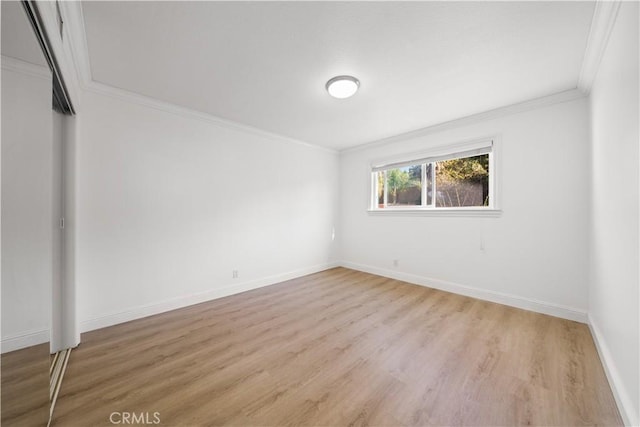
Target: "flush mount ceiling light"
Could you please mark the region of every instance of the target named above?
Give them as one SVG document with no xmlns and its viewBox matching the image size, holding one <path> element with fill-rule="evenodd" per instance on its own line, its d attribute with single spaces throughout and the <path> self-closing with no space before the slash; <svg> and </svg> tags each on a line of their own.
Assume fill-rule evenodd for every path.
<svg viewBox="0 0 640 427">
<path fill-rule="evenodd" d="M 331 96 L 335 98 L 341 99 L 348 98 L 354 95 L 357 91 L 359 87 L 360 81 L 354 77 L 345 75 L 341 76 L 337 76 L 329 80 L 326 84 L 326 89 Z"/>
</svg>

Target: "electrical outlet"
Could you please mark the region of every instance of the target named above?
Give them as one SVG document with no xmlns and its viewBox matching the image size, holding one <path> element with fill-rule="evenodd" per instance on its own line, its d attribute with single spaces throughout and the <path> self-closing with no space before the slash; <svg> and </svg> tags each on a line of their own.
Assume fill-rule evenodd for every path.
<svg viewBox="0 0 640 427">
<path fill-rule="evenodd" d="M 233 270 L 232 273 L 232 278 L 238 278 L 238 272 L 237 270 Z"/>
<path fill-rule="evenodd" d="M 399 261 L 398 259 L 394 259 L 393 261 L 393 265 L 394 267 L 398 267 L 399 265 Z"/>
</svg>

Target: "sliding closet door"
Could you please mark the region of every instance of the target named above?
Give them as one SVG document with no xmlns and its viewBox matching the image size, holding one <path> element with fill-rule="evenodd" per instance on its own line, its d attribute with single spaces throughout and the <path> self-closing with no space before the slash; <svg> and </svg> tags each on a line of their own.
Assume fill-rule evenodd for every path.
<svg viewBox="0 0 640 427">
<path fill-rule="evenodd" d="M 51 293 L 54 270 L 54 231 L 56 226 L 53 214 L 54 189 L 52 185 L 53 170 L 52 107 L 52 76 L 21 3 L 2 1 L 2 8 L 1 145 L 0 177 L 1 181 L 1 333 L 2 342 L 1 377 L 1 426 L 45 426 L 49 418 L 49 384 L 51 308 Z"/>
<path fill-rule="evenodd" d="M 52 307 L 51 330 L 51 354 L 68 347 L 64 345 L 63 334 L 63 322 L 62 318 L 63 312 L 63 264 L 64 260 L 63 253 L 64 246 L 63 221 L 64 216 L 63 207 L 63 128 L 65 115 L 52 109 L 52 170 L 52 217 L 56 224 L 54 224 L 52 236 L 53 257 L 52 296 L 51 303 Z"/>
</svg>

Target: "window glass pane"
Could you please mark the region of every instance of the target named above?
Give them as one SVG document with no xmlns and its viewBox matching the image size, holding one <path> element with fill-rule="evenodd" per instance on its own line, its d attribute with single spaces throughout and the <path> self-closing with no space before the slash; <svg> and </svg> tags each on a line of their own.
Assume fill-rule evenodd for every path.
<svg viewBox="0 0 640 427">
<path fill-rule="evenodd" d="M 378 171 L 380 172 L 376 172 L 376 182 L 377 194 L 378 208 L 383 208 L 384 206 L 384 171 Z"/>
<path fill-rule="evenodd" d="M 433 203 L 433 169 L 434 165 L 433 163 L 429 163 L 427 164 L 426 165 L 426 184 L 427 194 L 426 196 L 427 200 L 426 205 L 430 207 Z"/>
<path fill-rule="evenodd" d="M 421 205 L 422 193 L 421 187 L 422 169 L 422 165 L 413 165 L 394 169 L 386 170 L 387 200 L 387 206 L 412 206 Z"/>
<path fill-rule="evenodd" d="M 436 162 L 436 207 L 462 207 L 485 206 L 489 206 L 489 154 L 464 158 L 460 158 Z"/>
</svg>

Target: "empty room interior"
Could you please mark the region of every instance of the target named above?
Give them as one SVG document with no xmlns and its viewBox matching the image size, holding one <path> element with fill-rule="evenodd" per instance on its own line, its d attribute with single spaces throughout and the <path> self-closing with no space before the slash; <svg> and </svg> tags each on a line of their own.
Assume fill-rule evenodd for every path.
<svg viewBox="0 0 640 427">
<path fill-rule="evenodd" d="M 376 1 L 200 1 L 28 1 L 1 1 L 1 422 L 3 426 L 99 426 L 122 425 L 210 426 L 640 426 L 640 270 L 639 1 Z"/>
</svg>

